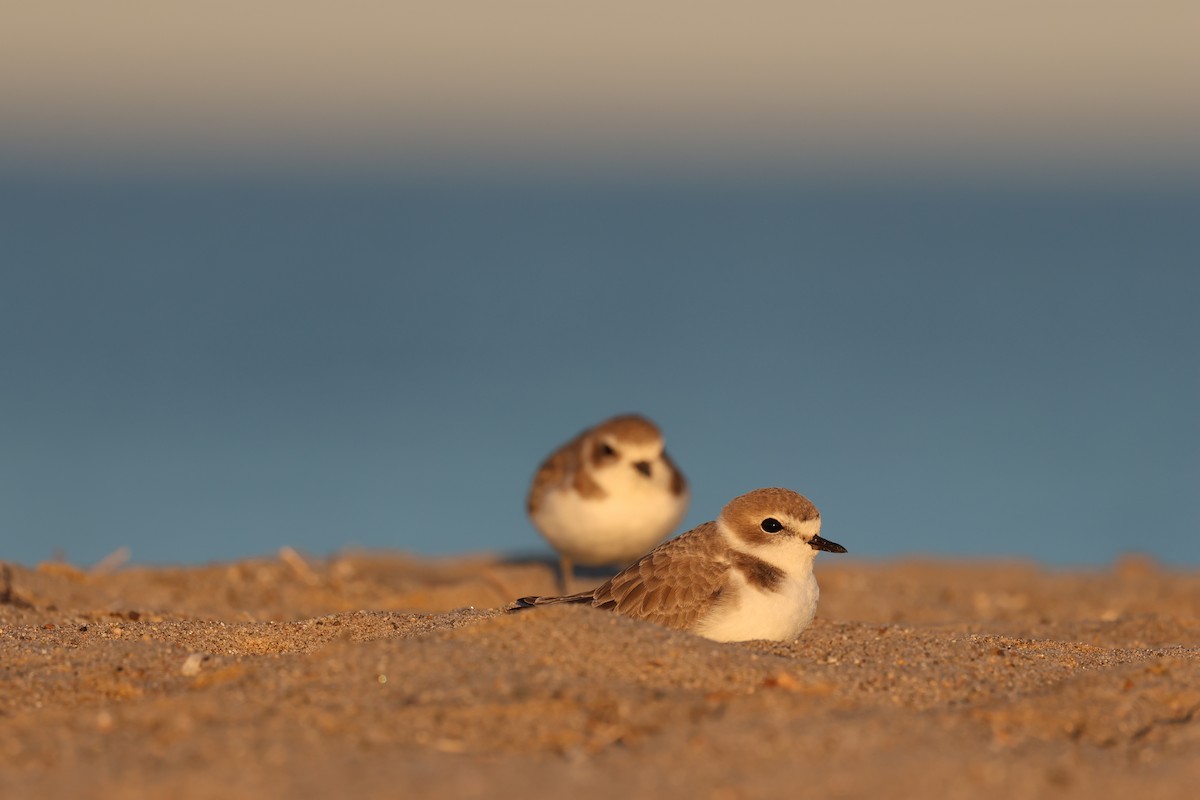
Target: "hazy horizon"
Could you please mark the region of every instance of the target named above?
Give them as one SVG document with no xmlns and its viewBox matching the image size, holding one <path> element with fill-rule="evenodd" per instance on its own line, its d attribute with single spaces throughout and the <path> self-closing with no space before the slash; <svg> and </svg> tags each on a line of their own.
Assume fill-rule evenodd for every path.
<svg viewBox="0 0 1200 800">
<path fill-rule="evenodd" d="M 0 163 L 66 168 L 111 163 L 156 167 L 188 161 L 209 165 L 481 167 L 503 163 L 568 169 L 583 162 L 602 168 L 778 168 L 853 174 L 903 168 L 1080 173 L 1200 173 L 1200 48 L 1195 47 L 1200 7 L 1188 2 L 1016 2 L 994 7 L 934 0 L 845 4 L 622 2 L 591 9 L 548 2 L 435 4 L 386 2 L 153 4 L 116 0 L 107 3 L 21 4 L 8 10 L 0 39 Z"/>
</svg>

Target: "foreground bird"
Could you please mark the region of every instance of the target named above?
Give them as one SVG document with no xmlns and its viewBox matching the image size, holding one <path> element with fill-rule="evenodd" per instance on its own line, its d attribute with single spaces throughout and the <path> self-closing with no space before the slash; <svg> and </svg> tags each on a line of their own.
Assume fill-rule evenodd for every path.
<svg viewBox="0 0 1200 800">
<path fill-rule="evenodd" d="M 690 632 L 718 641 L 742 641 L 755 639 L 790 640 L 809 626 L 815 615 L 819 592 L 812 567 L 818 551 L 845 553 L 845 547 L 820 537 L 820 513 L 806 497 L 786 489 L 765 487 L 730 500 L 716 520 L 701 525 L 660 546 L 594 590 L 566 596 L 520 598 L 510 610 L 561 603 L 579 603 Z"/>
<path fill-rule="evenodd" d="M 527 510 L 534 525 L 560 555 L 560 589 L 565 592 L 575 564 L 587 566 L 626 565 L 647 552 L 678 527 L 687 509 L 690 496 L 685 478 L 665 452 L 663 437 L 655 424 L 639 415 L 616 416 L 580 433 L 549 456 L 536 472 L 527 499 Z"/>
</svg>

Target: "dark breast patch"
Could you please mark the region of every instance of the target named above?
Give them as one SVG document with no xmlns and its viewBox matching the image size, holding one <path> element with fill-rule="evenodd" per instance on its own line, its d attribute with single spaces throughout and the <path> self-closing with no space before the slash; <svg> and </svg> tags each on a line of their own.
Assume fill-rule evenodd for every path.
<svg viewBox="0 0 1200 800">
<path fill-rule="evenodd" d="M 757 557 L 741 552 L 735 551 L 730 558 L 734 567 L 740 571 L 749 585 L 764 591 L 778 591 L 784 580 L 785 574 L 783 570 Z"/>
</svg>

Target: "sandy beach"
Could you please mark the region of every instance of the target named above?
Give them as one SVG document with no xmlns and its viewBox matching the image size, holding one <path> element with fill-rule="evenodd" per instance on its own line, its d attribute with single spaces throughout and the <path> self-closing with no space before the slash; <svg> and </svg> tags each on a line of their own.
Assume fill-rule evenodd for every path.
<svg viewBox="0 0 1200 800">
<path fill-rule="evenodd" d="M 190 568 L 10 564 L 0 580 L 0 796 L 7 798 L 442 796 L 491 798 L 665 796 L 708 798 L 773 797 L 1190 797 L 1200 783 L 1200 573 L 1171 570 L 1136 556 L 1092 571 L 1052 571 L 1027 563 L 818 560 L 822 597 L 815 625 L 794 642 L 717 643 L 585 608 L 561 606 L 506 615 L 499 609 L 516 595 L 554 591 L 554 572 L 547 563 L 486 557 L 426 561 L 394 553 L 347 553 L 321 560 L 285 549 L 277 557 Z"/>
</svg>

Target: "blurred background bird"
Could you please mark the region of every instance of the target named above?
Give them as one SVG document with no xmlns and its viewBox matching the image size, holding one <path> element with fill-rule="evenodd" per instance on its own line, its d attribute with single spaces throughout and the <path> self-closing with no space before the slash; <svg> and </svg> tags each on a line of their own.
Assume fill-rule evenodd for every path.
<svg viewBox="0 0 1200 800">
<path fill-rule="evenodd" d="M 584 566 L 624 565 L 642 556 L 677 528 L 688 508 L 690 496 L 686 479 L 667 454 L 661 430 L 651 421 L 638 415 L 616 416 L 586 430 L 556 449 L 537 469 L 527 499 L 527 510 L 533 523 L 560 556 L 560 587 L 567 592 L 577 564 Z"/>
</svg>

